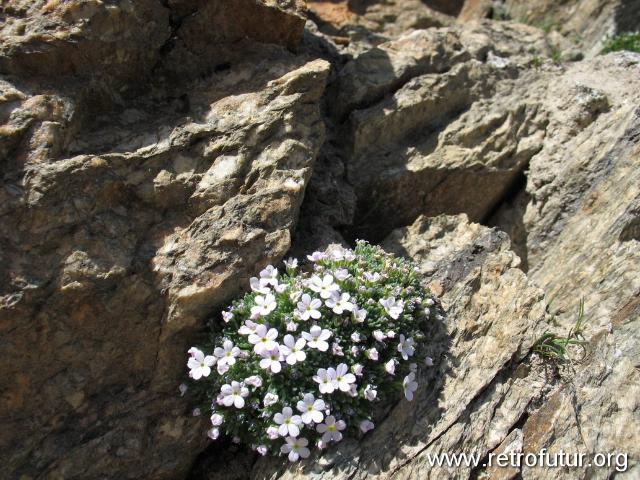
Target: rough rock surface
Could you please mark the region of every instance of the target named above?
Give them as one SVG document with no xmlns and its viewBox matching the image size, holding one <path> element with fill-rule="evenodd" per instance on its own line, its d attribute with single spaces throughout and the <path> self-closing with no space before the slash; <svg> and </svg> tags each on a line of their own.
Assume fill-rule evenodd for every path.
<svg viewBox="0 0 640 480">
<path fill-rule="evenodd" d="M 541 369 L 524 361 L 541 330 L 545 312 L 544 293 L 528 281 L 518 266 L 519 260 L 509 248 L 509 241 L 504 233 L 469 222 L 464 216 L 419 217 L 413 225 L 393 232 L 383 244 L 385 250 L 414 259 L 419 265 L 431 290 L 439 295 L 447 314 L 446 325 L 434 338 L 434 366 L 421 373 L 421 388 L 413 403 L 402 401 L 361 441 L 348 440 L 330 449 L 318 460 L 297 468 L 282 469 L 266 460 L 260 460 L 253 467 L 249 478 L 297 478 L 301 477 L 334 479 L 353 478 L 453 478 L 454 471 L 429 466 L 427 457 L 436 453 L 473 452 L 483 457 L 501 444 L 518 423 L 535 404 L 545 387 L 545 375 Z M 470 478 L 471 468 L 455 470 L 456 478 Z"/>
<path fill-rule="evenodd" d="M 199 2 L 169 2 L 171 11 L 160 2 L 49 2 L 5 2 L 0 45 L 0 205 L 0 359 L 1 422 L 0 447 L 4 478 L 177 478 L 185 473 L 204 443 L 203 422 L 185 412 L 187 402 L 176 391 L 184 372 L 184 350 L 196 330 L 260 267 L 279 260 L 287 251 L 313 164 L 325 135 L 319 106 L 329 70 L 327 61 L 297 57 L 271 42 L 291 46 L 301 34 L 304 20 L 270 2 L 245 2 L 250 10 L 233 10 L 233 16 L 254 25 L 229 22 L 229 5 L 222 1 L 193 12 Z M 220 69 L 206 47 L 198 62 L 203 76 L 166 86 L 154 69 L 172 69 L 171 49 L 193 38 L 206 43 L 203 24 L 217 36 L 215 46 L 233 41 L 237 57 Z M 252 38 L 257 9 L 267 9 L 275 15 L 271 26 Z M 191 13 L 179 25 L 170 20 L 182 7 Z M 289 24 L 276 22 L 279 17 L 292 19 Z M 146 92 L 121 100 L 135 90 Z M 228 29 L 211 29 L 218 21 Z M 190 43 L 194 55 L 200 47 Z"/>
</svg>

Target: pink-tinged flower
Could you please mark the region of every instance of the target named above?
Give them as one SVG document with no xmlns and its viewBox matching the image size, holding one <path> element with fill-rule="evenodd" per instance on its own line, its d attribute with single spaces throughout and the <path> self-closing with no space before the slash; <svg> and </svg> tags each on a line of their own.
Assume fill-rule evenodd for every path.
<svg viewBox="0 0 640 480">
<path fill-rule="evenodd" d="M 310 392 L 304 395 L 303 400 L 297 402 L 297 408 L 301 413 L 302 422 L 306 424 L 315 423 L 321 423 L 324 417 L 323 411 L 326 407 L 325 402 L 321 399 L 316 399 Z"/>
<path fill-rule="evenodd" d="M 337 366 L 336 371 L 336 378 L 337 386 L 341 391 L 346 392 L 350 390 L 351 388 L 350 384 L 354 383 L 356 380 L 355 375 L 349 373 L 348 365 L 342 363 Z"/>
<path fill-rule="evenodd" d="M 343 281 L 347 279 L 351 276 L 347 269 L 343 268 L 337 268 L 333 273 L 334 277 L 339 281 Z"/>
<path fill-rule="evenodd" d="M 351 350 L 352 355 L 355 356 L 359 355 L 360 351 L 360 350 L 356 345 L 352 346 L 350 350 Z"/>
<path fill-rule="evenodd" d="M 387 313 L 391 318 L 396 319 L 402 314 L 404 306 L 404 302 L 401 300 L 396 301 L 395 297 L 392 296 L 388 298 L 380 299 L 379 302 L 384 308 Z"/>
<path fill-rule="evenodd" d="M 221 315 L 223 319 L 224 322 L 227 323 L 232 320 L 234 316 L 233 313 L 232 313 L 228 311 L 222 311 Z"/>
<path fill-rule="evenodd" d="M 265 295 L 270 293 L 269 283 L 264 279 L 259 279 L 256 277 L 250 277 L 250 287 L 252 291 Z"/>
<path fill-rule="evenodd" d="M 343 437 L 341 431 L 345 429 L 346 425 L 344 421 L 340 420 L 336 421 L 334 416 L 331 415 L 326 418 L 324 423 L 318 424 L 316 427 L 317 432 L 322 434 L 321 438 L 323 442 L 328 443 L 332 441 L 339 442 Z"/>
<path fill-rule="evenodd" d="M 363 365 L 359 364 L 356 364 L 351 367 L 353 373 L 357 376 L 362 376 L 363 372 Z"/>
<path fill-rule="evenodd" d="M 338 343 L 334 342 L 333 344 L 332 342 L 332 354 L 336 356 L 344 356 L 344 353 L 342 348 Z"/>
<path fill-rule="evenodd" d="M 400 353 L 402 357 L 405 361 L 411 356 L 413 355 L 415 351 L 414 342 L 413 338 L 407 338 L 406 340 L 404 334 L 400 334 L 399 339 L 400 343 L 398 345 L 397 349 Z"/>
<path fill-rule="evenodd" d="M 280 437 L 279 436 L 278 428 L 274 426 L 269 426 L 266 430 L 267 435 L 269 439 L 274 440 Z"/>
<path fill-rule="evenodd" d="M 280 397 L 276 394 L 271 393 L 267 393 L 264 398 L 263 401 L 263 405 L 266 407 L 273 405 L 278 402 L 279 398 Z"/>
<path fill-rule="evenodd" d="M 346 249 L 344 253 L 344 260 L 350 262 L 356 259 L 356 256 L 354 252 L 350 249 Z"/>
<path fill-rule="evenodd" d="M 363 276 L 367 282 L 369 282 L 373 283 L 378 281 L 381 279 L 381 275 L 377 272 L 372 273 L 370 272 L 364 272 Z"/>
<path fill-rule="evenodd" d="M 280 352 L 285 358 L 288 365 L 293 365 L 306 359 L 306 354 L 303 350 L 307 342 L 302 338 L 296 339 L 292 335 L 288 334 L 284 338 L 284 345 L 280 345 Z"/>
<path fill-rule="evenodd" d="M 271 265 L 269 265 L 259 273 L 261 279 L 266 283 L 275 286 L 279 283 L 277 279 L 278 275 L 278 270 Z"/>
<path fill-rule="evenodd" d="M 220 426 L 224 422 L 224 418 L 222 415 L 215 413 L 211 415 L 211 420 L 212 426 Z"/>
<path fill-rule="evenodd" d="M 374 423 L 369 420 L 365 419 L 360 424 L 360 430 L 364 433 L 366 433 L 371 430 L 374 429 Z"/>
<path fill-rule="evenodd" d="M 338 244 L 334 244 L 329 246 L 326 250 L 326 254 L 329 259 L 335 261 L 340 261 L 344 259 L 345 251 L 344 247 Z"/>
<path fill-rule="evenodd" d="M 328 394 L 333 393 L 338 386 L 336 379 L 336 371 L 332 367 L 327 369 L 318 369 L 317 374 L 312 379 L 319 384 L 319 389 L 320 393 L 324 393 Z"/>
<path fill-rule="evenodd" d="M 248 339 L 250 343 L 254 345 L 254 351 L 259 355 L 266 351 L 271 351 L 278 348 L 278 344 L 275 340 L 279 334 L 275 328 L 267 329 L 267 325 L 257 325 L 255 333 L 249 335 Z"/>
<path fill-rule="evenodd" d="M 282 445 L 281 450 L 282 454 L 288 454 L 289 461 L 294 462 L 301 458 L 308 458 L 310 454 L 308 447 L 307 449 L 308 441 L 306 438 L 302 438 L 286 437 L 286 444 Z"/>
<path fill-rule="evenodd" d="M 362 323 L 365 321 L 367 314 L 368 313 L 366 309 L 359 309 L 358 307 L 354 306 L 352 313 L 354 320 L 358 323 Z"/>
<path fill-rule="evenodd" d="M 350 296 L 348 293 L 342 293 L 341 296 L 338 292 L 334 292 L 331 297 L 325 300 L 327 307 L 331 308 L 333 312 L 339 315 L 346 311 L 352 311 L 354 304 L 349 302 Z"/>
<path fill-rule="evenodd" d="M 356 332 L 355 332 L 350 335 L 351 340 L 355 343 L 359 343 L 361 341 L 361 337 L 360 333 Z"/>
<path fill-rule="evenodd" d="M 266 446 L 264 445 L 260 445 L 256 447 L 256 452 L 262 456 L 265 456 L 268 452 L 268 450 Z"/>
<path fill-rule="evenodd" d="M 259 388 L 262 386 L 263 382 L 261 377 L 256 375 L 253 375 L 245 379 L 244 384 L 249 385 Z"/>
<path fill-rule="evenodd" d="M 309 332 L 302 332 L 302 337 L 306 340 L 309 347 L 317 349 L 321 351 L 327 351 L 329 346 L 327 341 L 332 335 L 331 331 L 325 329 L 321 329 L 321 327 L 315 325 L 311 327 Z"/>
<path fill-rule="evenodd" d="M 323 299 L 327 299 L 331 297 L 332 292 L 339 291 L 339 286 L 335 283 L 332 275 L 326 274 L 322 279 L 314 275 L 310 280 L 309 284 L 309 288 L 319 294 Z"/>
<path fill-rule="evenodd" d="M 301 320 L 309 320 L 309 318 L 318 319 L 322 316 L 319 310 L 322 306 L 322 302 L 318 299 L 313 299 L 307 294 L 303 294 L 300 302 L 297 303 L 297 308 L 296 312 Z"/>
<path fill-rule="evenodd" d="M 262 358 L 259 363 L 260 367 L 266 370 L 269 370 L 273 373 L 278 373 L 281 371 L 282 367 L 281 363 L 284 359 L 278 347 L 271 350 L 261 351 L 260 356 L 264 358 Z"/>
<path fill-rule="evenodd" d="M 366 353 L 365 353 L 368 358 L 374 361 L 377 361 L 379 357 L 379 354 L 376 348 L 371 348 L 366 351 Z"/>
<path fill-rule="evenodd" d="M 382 342 L 386 339 L 386 335 L 381 331 L 380 330 L 376 330 L 372 333 L 374 337 L 377 341 Z"/>
<path fill-rule="evenodd" d="M 277 304 L 274 295 L 269 293 L 264 296 L 258 295 L 255 298 L 255 306 L 252 307 L 251 310 L 252 315 L 265 316 L 272 312 L 277 306 Z"/>
<path fill-rule="evenodd" d="M 395 338 L 395 334 L 396 335 L 394 331 L 393 330 L 389 330 L 386 334 L 387 338 Z"/>
<path fill-rule="evenodd" d="M 377 395 L 377 390 L 374 389 L 371 385 L 367 385 L 364 391 L 364 395 L 367 400 L 372 401 L 376 399 Z"/>
<path fill-rule="evenodd" d="M 273 418 L 276 424 L 279 425 L 278 430 L 279 434 L 284 437 L 288 435 L 292 437 L 297 437 L 300 432 L 300 427 L 302 424 L 301 416 L 293 414 L 293 410 L 289 407 L 284 407 L 281 413 L 276 413 Z"/>
<path fill-rule="evenodd" d="M 211 368 L 216 362 L 215 356 L 206 355 L 206 357 L 202 351 L 196 349 L 191 351 L 193 356 L 188 361 L 187 365 L 190 370 L 189 374 L 194 380 L 198 380 L 203 377 L 208 377 L 211 372 Z"/>
<path fill-rule="evenodd" d="M 214 354 L 217 359 L 218 365 L 225 364 L 231 366 L 236 363 L 236 358 L 240 353 L 239 347 L 233 345 L 233 343 L 229 340 L 225 340 L 223 343 L 223 347 L 216 347 L 214 350 Z"/>
<path fill-rule="evenodd" d="M 317 262 L 324 259 L 325 258 L 325 254 L 321 252 L 317 251 L 312 254 L 313 255 L 308 255 L 307 258 L 308 260 L 313 262 Z"/>
<path fill-rule="evenodd" d="M 290 321 L 286 323 L 286 330 L 290 332 L 294 332 L 297 331 L 298 327 L 298 324 L 294 321 Z"/>
<path fill-rule="evenodd" d="M 396 374 L 395 373 L 395 363 L 394 359 L 390 359 L 389 361 L 385 363 L 385 368 L 386 372 L 392 375 Z"/>
<path fill-rule="evenodd" d="M 215 427 L 213 427 L 207 431 L 207 436 L 212 440 L 216 440 L 218 437 L 219 439 L 220 432 L 219 428 Z"/>
<path fill-rule="evenodd" d="M 238 333 L 242 335 L 250 335 L 256 332 L 256 330 L 259 324 L 250 320 L 246 320 L 244 325 L 243 325 L 239 328 Z"/>
<path fill-rule="evenodd" d="M 418 389 L 418 384 L 415 380 L 415 372 L 411 372 L 403 379 L 403 386 L 404 392 L 406 399 L 410 401 L 413 399 L 414 393 Z"/>
<path fill-rule="evenodd" d="M 223 375 L 224 373 L 228 372 L 229 368 L 230 368 L 228 364 L 226 363 L 218 363 L 217 367 L 217 371 L 219 375 Z"/>
<path fill-rule="evenodd" d="M 197 417 L 201 415 L 201 411 L 200 408 L 194 408 L 192 412 L 192 416 Z"/>
<path fill-rule="evenodd" d="M 240 383 L 236 381 L 232 381 L 230 385 L 226 384 L 221 387 L 221 393 L 223 396 L 223 404 L 228 407 L 232 405 L 239 409 L 243 408 L 245 404 L 244 398 L 249 395 L 249 390 Z"/>
</svg>

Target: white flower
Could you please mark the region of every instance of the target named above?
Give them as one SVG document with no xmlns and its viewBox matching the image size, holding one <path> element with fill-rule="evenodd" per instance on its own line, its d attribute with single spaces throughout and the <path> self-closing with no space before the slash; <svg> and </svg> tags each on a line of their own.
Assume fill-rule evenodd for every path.
<svg viewBox="0 0 640 480">
<path fill-rule="evenodd" d="M 278 431 L 281 436 L 285 436 L 289 435 L 292 437 L 297 437 L 300 432 L 300 425 L 302 425 L 302 418 L 298 415 L 293 415 L 293 410 L 288 406 L 283 408 L 282 413 L 276 413 L 273 418 L 275 423 L 279 425 Z"/>
<path fill-rule="evenodd" d="M 211 420 L 212 426 L 221 426 L 224 421 L 224 419 L 222 415 L 215 413 L 211 415 Z"/>
<path fill-rule="evenodd" d="M 352 355 L 356 356 L 360 353 L 360 349 L 357 346 L 353 345 L 350 350 L 351 350 Z"/>
<path fill-rule="evenodd" d="M 344 259 L 345 249 L 341 245 L 335 244 L 331 244 L 326 250 L 326 254 L 331 260 L 336 261 L 340 261 Z"/>
<path fill-rule="evenodd" d="M 222 311 L 222 313 L 221 314 L 224 322 L 227 323 L 232 320 L 234 316 L 233 313 L 226 311 Z"/>
<path fill-rule="evenodd" d="M 202 377 L 208 377 L 211 372 L 211 368 L 216 362 L 215 356 L 206 355 L 206 357 L 202 351 L 196 349 L 192 351 L 193 356 L 188 361 L 187 365 L 190 370 L 189 374 L 194 380 L 198 380 Z"/>
<path fill-rule="evenodd" d="M 386 337 L 386 336 L 383 332 L 379 330 L 375 330 L 373 333 L 374 338 L 378 341 L 383 342 Z"/>
<path fill-rule="evenodd" d="M 288 334 L 284 336 L 284 345 L 280 345 L 280 352 L 286 359 L 286 364 L 293 365 L 306 359 L 306 355 L 303 349 L 306 345 L 306 341 L 302 338 L 296 339 L 292 335 Z"/>
<path fill-rule="evenodd" d="M 184 395 L 188 389 L 188 386 L 185 384 L 183 383 L 179 385 L 180 396 L 184 396 Z"/>
<path fill-rule="evenodd" d="M 351 368 L 353 372 L 356 376 L 362 376 L 363 372 L 363 365 L 359 364 L 356 364 L 351 367 Z"/>
<path fill-rule="evenodd" d="M 379 300 L 379 302 L 385 309 L 385 310 L 390 317 L 394 319 L 398 318 L 402 312 L 404 307 L 404 302 L 401 300 L 396 301 L 395 297 L 391 296 L 391 297 Z"/>
<path fill-rule="evenodd" d="M 197 417 L 201 415 L 201 411 L 200 408 L 194 408 L 192 412 L 192 415 L 195 417 Z"/>
<path fill-rule="evenodd" d="M 333 276 L 326 274 L 322 279 L 315 275 L 310 279 L 309 286 L 310 289 L 320 294 L 321 298 L 325 299 L 330 298 L 333 292 L 339 290 L 339 286 L 336 284 L 334 282 Z"/>
<path fill-rule="evenodd" d="M 374 361 L 377 361 L 379 357 L 379 354 L 376 348 L 372 348 L 368 350 L 365 353 L 368 358 Z"/>
<path fill-rule="evenodd" d="M 360 424 L 360 430 L 364 433 L 366 433 L 371 430 L 374 429 L 374 423 L 369 420 L 365 419 Z"/>
<path fill-rule="evenodd" d="M 267 435 L 268 435 L 269 439 L 274 440 L 280 437 L 279 436 L 278 428 L 274 426 L 269 426 L 266 431 Z"/>
<path fill-rule="evenodd" d="M 298 327 L 298 324 L 294 321 L 290 321 L 286 323 L 286 330 L 290 332 L 294 332 L 297 331 Z"/>
<path fill-rule="evenodd" d="M 395 373 L 395 363 L 394 359 L 390 359 L 389 361 L 385 363 L 385 369 L 389 374 L 394 375 Z"/>
<path fill-rule="evenodd" d="M 436 316 L 436 320 L 441 321 L 442 321 L 446 318 L 445 317 L 439 314 L 437 315 Z"/>
<path fill-rule="evenodd" d="M 340 269 L 336 269 L 333 273 L 335 278 L 340 281 L 344 281 L 345 280 L 351 276 L 347 269 L 343 268 L 338 268 Z"/>
<path fill-rule="evenodd" d="M 322 369 L 323 368 L 317 370 L 317 375 L 313 377 L 313 380 L 319 384 L 319 389 L 320 393 L 333 393 L 336 388 L 338 387 L 336 379 L 336 372 L 334 368 Z"/>
<path fill-rule="evenodd" d="M 367 400 L 372 401 L 376 399 L 377 395 L 377 390 L 374 389 L 371 385 L 367 385 L 365 388 L 364 395 Z"/>
<path fill-rule="evenodd" d="M 429 298 L 428 297 L 425 301 L 425 302 L 428 306 L 432 306 L 436 303 L 435 302 L 433 299 Z"/>
<path fill-rule="evenodd" d="M 387 338 L 394 338 L 396 334 L 395 333 L 393 330 L 391 330 L 386 333 Z"/>
<path fill-rule="evenodd" d="M 258 294 L 255 298 L 256 305 L 251 308 L 251 314 L 256 315 L 265 316 L 272 312 L 277 307 L 276 301 L 274 295 L 269 293 L 264 296 Z"/>
<path fill-rule="evenodd" d="M 248 385 L 255 386 L 253 387 L 259 388 L 262 386 L 263 382 L 261 377 L 256 375 L 253 375 L 245 379 L 244 383 Z"/>
<path fill-rule="evenodd" d="M 259 355 L 266 351 L 270 351 L 278 348 L 278 344 L 275 340 L 279 334 L 275 328 L 267 329 L 267 326 L 261 324 L 256 327 L 255 333 L 249 335 L 248 339 L 250 343 L 254 345 L 254 351 Z"/>
<path fill-rule="evenodd" d="M 400 352 L 403 359 L 408 361 L 408 357 L 413 355 L 415 351 L 414 342 L 413 338 L 407 338 L 405 341 L 405 336 L 401 333 L 399 337 L 400 342 L 397 348 L 398 352 Z"/>
<path fill-rule="evenodd" d="M 415 372 L 411 372 L 403 379 L 403 386 L 404 392 L 406 399 L 410 401 L 413 399 L 414 393 L 417 390 L 418 386 L 417 382 L 415 380 Z"/>
<path fill-rule="evenodd" d="M 302 414 L 301 416 L 302 420 L 305 424 L 309 424 L 313 422 L 318 423 L 322 422 L 324 416 L 323 411 L 326 407 L 325 402 L 321 399 L 315 399 L 314 394 L 308 393 L 304 395 L 303 400 L 297 402 L 297 408 Z"/>
<path fill-rule="evenodd" d="M 308 260 L 315 262 L 322 260 L 325 258 L 325 254 L 321 252 L 317 251 L 315 252 L 313 252 L 313 254 L 307 256 Z"/>
<path fill-rule="evenodd" d="M 417 370 L 418 368 L 416 363 L 411 363 L 409 366 L 411 372 L 417 372 Z"/>
<path fill-rule="evenodd" d="M 242 325 L 237 332 L 243 335 L 249 335 L 255 333 L 257 328 L 259 324 L 250 320 L 246 320 L 244 325 Z"/>
<path fill-rule="evenodd" d="M 324 443 L 328 443 L 332 441 L 339 442 L 342 438 L 342 434 L 340 431 L 346 428 L 345 422 L 341 420 L 337 421 L 334 416 L 331 415 L 326 418 L 324 423 L 318 424 L 316 427 L 317 432 L 323 434 L 321 438 Z"/>
<path fill-rule="evenodd" d="M 302 291 L 300 290 L 293 290 L 289 295 L 290 300 L 293 302 L 297 302 L 300 297 L 301 297 L 302 293 Z"/>
<path fill-rule="evenodd" d="M 278 284 L 274 286 L 274 290 L 278 293 L 284 293 L 288 287 L 288 285 L 286 284 Z"/>
<path fill-rule="evenodd" d="M 361 335 L 357 332 L 353 332 L 350 337 L 353 342 L 355 343 L 359 343 L 361 340 Z"/>
<path fill-rule="evenodd" d="M 338 343 L 334 342 L 333 344 L 332 342 L 332 354 L 336 356 L 344 356 L 344 353 L 342 348 Z"/>
<path fill-rule="evenodd" d="M 300 458 L 305 458 L 309 457 L 310 453 L 309 449 L 307 448 L 308 440 L 303 438 L 286 437 L 286 444 L 282 445 L 281 452 L 288 455 L 288 459 L 292 462 L 296 461 Z"/>
<path fill-rule="evenodd" d="M 237 381 L 232 381 L 230 385 L 226 384 L 221 387 L 221 393 L 223 396 L 223 404 L 228 407 L 232 405 L 239 409 L 244 407 L 245 403 L 244 397 L 247 397 L 249 394 L 249 390 Z"/>
<path fill-rule="evenodd" d="M 352 311 L 354 304 L 349 302 L 350 296 L 348 293 L 342 293 L 341 296 L 338 292 L 334 292 L 330 298 L 325 301 L 326 305 L 330 308 L 332 308 L 333 312 L 337 314 L 341 314 L 345 311 Z"/>
<path fill-rule="evenodd" d="M 271 265 L 269 265 L 259 273 L 260 277 L 266 283 L 275 286 L 278 284 L 277 275 L 278 277 L 278 270 Z"/>
<path fill-rule="evenodd" d="M 353 307 L 352 313 L 355 321 L 359 323 L 363 323 L 365 321 L 367 314 L 368 313 L 366 309 L 360 309 L 356 306 Z"/>
<path fill-rule="evenodd" d="M 260 354 L 263 358 L 259 361 L 259 366 L 264 369 L 269 370 L 274 373 L 278 373 L 281 371 L 282 367 L 280 362 L 283 361 L 283 357 L 277 345 L 276 348 L 269 350 L 262 351 Z"/>
<path fill-rule="evenodd" d="M 351 388 L 350 384 L 354 383 L 356 380 L 355 375 L 348 373 L 349 369 L 347 365 L 342 363 L 337 366 L 336 371 L 336 377 L 337 386 L 341 391 L 346 392 L 350 390 Z"/>
<path fill-rule="evenodd" d="M 425 359 L 425 365 L 430 367 L 434 365 L 433 359 L 432 358 L 427 356 Z"/>
<path fill-rule="evenodd" d="M 321 301 L 317 299 L 312 299 L 309 295 L 305 293 L 302 297 L 300 302 L 297 303 L 297 308 L 296 312 L 301 320 L 308 320 L 309 318 L 318 319 L 322 316 L 319 309 L 322 305 Z"/>
<path fill-rule="evenodd" d="M 219 428 L 213 427 L 207 431 L 207 435 L 211 440 L 215 440 L 219 437 L 220 433 L 220 432 Z"/>
<path fill-rule="evenodd" d="M 364 272 L 363 277 L 369 282 L 376 282 L 380 280 L 381 276 L 378 272 L 371 273 L 369 272 Z"/>
<path fill-rule="evenodd" d="M 250 287 L 252 291 L 265 295 L 270 293 L 269 283 L 264 279 L 259 279 L 256 277 L 251 277 L 250 280 Z"/>
<path fill-rule="evenodd" d="M 200 351 L 198 348 L 194 347 L 190 347 L 188 351 L 188 353 L 190 356 L 191 357 L 195 356 L 196 353 Z"/>
<path fill-rule="evenodd" d="M 354 252 L 350 249 L 346 249 L 344 253 L 344 258 L 345 260 L 350 262 L 356 259 L 356 256 Z"/>
<path fill-rule="evenodd" d="M 264 445 L 260 445 L 256 447 L 256 452 L 260 454 L 261 456 L 265 456 L 268 452 L 268 450 L 266 446 Z"/>
<path fill-rule="evenodd" d="M 346 392 L 352 397 L 357 397 L 358 395 L 357 390 L 357 386 L 354 384 L 352 384 L 351 383 L 349 392 Z"/>
<path fill-rule="evenodd" d="M 294 269 L 297 268 L 298 264 L 298 260 L 295 258 L 291 257 L 283 262 L 286 268 L 290 269 Z"/>
<path fill-rule="evenodd" d="M 230 366 L 236 364 L 236 358 L 240 353 L 239 347 L 233 345 L 233 343 L 229 340 L 225 340 L 223 343 L 223 347 L 216 347 L 214 350 L 214 355 L 218 358 L 217 362 L 218 366 L 226 364 Z"/>
<path fill-rule="evenodd" d="M 431 314 L 431 312 L 430 308 L 424 308 L 423 311 L 426 316 L 430 316 Z"/>
<path fill-rule="evenodd" d="M 315 325 L 311 327 L 310 332 L 302 332 L 302 336 L 307 342 L 309 347 L 317 349 L 321 351 L 327 351 L 329 346 L 328 342 L 326 340 L 330 338 L 332 334 L 329 330 L 325 329 L 321 329 L 321 327 Z"/>
<path fill-rule="evenodd" d="M 271 393 L 267 393 L 264 398 L 263 401 L 263 405 L 266 407 L 270 406 L 278 402 L 279 398 L 280 397 L 276 394 Z"/>
</svg>

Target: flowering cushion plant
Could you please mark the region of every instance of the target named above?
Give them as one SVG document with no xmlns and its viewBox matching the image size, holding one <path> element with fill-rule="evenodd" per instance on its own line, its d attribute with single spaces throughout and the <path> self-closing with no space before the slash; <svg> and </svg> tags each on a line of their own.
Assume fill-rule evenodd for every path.
<svg viewBox="0 0 640 480">
<path fill-rule="evenodd" d="M 430 322 L 441 316 L 435 301 L 421 286 L 414 265 L 404 259 L 396 258 L 363 241 L 358 241 L 354 250 L 335 245 L 309 256 L 307 268 L 299 269 L 295 258 L 284 262 L 285 272 L 270 265 L 249 281 L 251 291 L 222 313 L 223 323 L 212 335 L 211 344 L 189 349 L 188 369 L 190 378 L 196 383 L 206 399 L 206 409 L 210 408 L 212 426 L 208 433 L 213 440 L 223 433 L 250 445 L 260 453 L 286 454 L 291 462 L 309 456 L 311 447 L 323 448 L 333 442 L 339 442 L 345 434 L 359 435 L 373 428 L 372 410 L 377 402 L 387 403 L 403 397 L 410 401 L 419 387 L 416 374 L 419 365 L 432 365 L 427 353 L 427 333 Z"/>
</svg>

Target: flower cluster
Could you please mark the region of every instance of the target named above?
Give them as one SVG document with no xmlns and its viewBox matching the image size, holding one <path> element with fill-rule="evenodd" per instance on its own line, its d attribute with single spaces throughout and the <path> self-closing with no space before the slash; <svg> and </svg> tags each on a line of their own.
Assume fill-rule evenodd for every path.
<svg viewBox="0 0 640 480">
<path fill-rule="evenodd" d="M 189 349 L 188 369 L 190 378 L 199 386 L 207 402 L 199 411 L 211 410 L 210 438 L 215 439 L 222 433 L 249 444 L 260 453 L 285 454 L 292 461 L 308 457 L 312 446 L 322 449 L 332 443 L 341 441 L 345 434 L 363 434 L 374 428 L 373 415 L 376 405 L 385 405 L 403 395 L 409 401 L 418 393 L 417 365 L 433 365 L 427 354 L 427 333 L 430 323 L 441 315 L 434 299 L 421 287 L 415 267 L 407 260 L 396 258 L 361 240 L 353 250 L 334 245 L 309 256 L 304 268 L 300 268 L 296 259 L 284 261 L 284 272 L 270 265 L 249 281 L 251 291 L 221 314 L 223 322 L 212 335 L 211 345 Z"/>
</svg>

